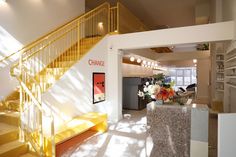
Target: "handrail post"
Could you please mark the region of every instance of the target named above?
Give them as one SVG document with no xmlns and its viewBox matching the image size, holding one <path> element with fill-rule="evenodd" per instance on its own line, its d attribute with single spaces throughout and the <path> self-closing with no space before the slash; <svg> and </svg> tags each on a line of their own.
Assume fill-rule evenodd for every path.
<svg viewBox="0 0 236 157">
<path fill-rule="evenodd" d="M 42 121 L 43 115 L 41 111 L 40 110 L 39 117 L 39 122 L 40 130 L 39 128 L 40 140 L 40 156 L 44 156 L 44 143 L 43 128 L 43 119 Z M 38 87 L 35 87 L 35 90 L 37 90 L 38 101 L 40 102 L 41 106 L 42 109 L 42 103 L 41 90 L 40 86 L 36 85 Z"/>
<path fill-rule="evenodd" d="M 19 139 L 21 142 L 25 142 L 24 128 L 23 119 L 23 104 L 24 106 L 23 101 L 23 88 L 20 84 L 20 116 L 19 120 L 20 124 L 19 131 Z M 19 59 L 19 71 L 20 75 L 19 76 L 21 80 L 23 79 L 22 70 L 22 58 L 23 52 L 21 51 Z M 14 71 L 13 72 L 14 74 Z"/>
<path fill-rule="evenodd" d="M 51 138 L 52 152 L 51 153 L 52 157 L 55 157 L 56 155 L 56 154 L 55 148 L 56 150 L 55 146 L 56 148 L 55 143 L 55 139 L 54 135 L 55 137 L 54 126 L 54 121 L 53 116 L 52 114 L 51 121 Z"/>
<path fill-rule="evenodd" d="M 77 51 L 76 55 L 77 59 L 80 59 L 80 28 L 81 30 L 80 24 L 80 20 L 78 20 L 77 24 L 78 26 L 77 31 L 78 29 L 77 36 L 78 36 L 77 39 L 78 40 L 77 45 Z"/>
<path fill-rule="evenodd" d="M 106 33 L 110 33 L 111 21 L 111 13 L 110 4 L 108 4 L 108 32 Z"/>
<path fill-rule="evenodd" d="M 119 23 L 120 23 L 119 15 L 120 13 L 120 4 L 121 3 L 117 2 L 117 32 L 120 33 Z"/>
</svg>

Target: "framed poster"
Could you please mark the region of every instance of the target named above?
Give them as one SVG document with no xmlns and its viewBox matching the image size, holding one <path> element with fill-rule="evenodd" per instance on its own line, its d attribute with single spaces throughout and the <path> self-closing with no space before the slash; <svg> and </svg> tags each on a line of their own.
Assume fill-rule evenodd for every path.
<svg viewBox="0 0 236 157">
<path fill-rule="evenodd" d="M 99 73 L 95 72 L 97 73 L 93 73 L 93 104 L 98 103 L 104 101 L 105 101 L 105 73 Z"/>
</svg>

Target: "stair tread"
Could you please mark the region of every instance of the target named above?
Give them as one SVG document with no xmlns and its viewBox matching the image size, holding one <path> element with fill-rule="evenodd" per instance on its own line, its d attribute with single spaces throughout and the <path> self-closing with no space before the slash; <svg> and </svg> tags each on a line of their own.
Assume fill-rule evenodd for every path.
<svg viewBox="0 0 236 157">
<path fill-rule="evenodd" d="M 1 145 L 0 146 L 0 154 L 2 154 L 11 150 L 19 147 L 24 145 L 26 144 L 18 141 L 14 141 Z"/>
<path fill-rule="evenodd" d="M 20 103 L 20 100 L 18 99 L 10 99 L 12 100 L 7 100 L 7 102 L 12 103 Z"/>
<path fill-rule="evenodd" d="M 1 111 L 0 113 L 0 117 L 1 115 L 4 116 L 8 116 L 18 118 L 20 114 L 18 113 L 20 112 L 12 111 Z"/>
<path fill-rule="evenodd" d="M 37 157 L 39 156 L 29 153 L 27 153 L 20 156 L 21 157 Z"/>
<path fill-rule="evenodd" d="M 14 131 L 18 131 L 18 127 L 4 123 L 1 123 L 0 121 L 0 135 L 3 135 L 10 132 Z"/>
</svg>

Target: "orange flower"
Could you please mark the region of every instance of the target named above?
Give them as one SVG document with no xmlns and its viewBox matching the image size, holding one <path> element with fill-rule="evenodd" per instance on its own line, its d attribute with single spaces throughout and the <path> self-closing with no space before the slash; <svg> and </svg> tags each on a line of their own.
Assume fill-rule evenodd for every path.
<svg viewBox="0 0 236 157">
<path fill-rule="evenodd" d="M 172 88 L 168 88 L 162 87 L 161 88 L 160 92 L 156 94 L 156 99 L 163 100 L 165 101 L 166 100 L 173 97 L 174 95 L 174 90 Z"/>
</svg>

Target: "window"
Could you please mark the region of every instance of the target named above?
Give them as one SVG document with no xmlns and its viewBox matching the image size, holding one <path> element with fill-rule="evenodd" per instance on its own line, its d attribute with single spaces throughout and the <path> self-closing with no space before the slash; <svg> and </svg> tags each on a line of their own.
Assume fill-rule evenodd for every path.
<svg viewBox="0 0 236 157">
<path fill-rule="evenodd" d="M 173 68 L 169 69 L 169 74 L 171 78 L 171 80 L 175 82 L 175 87 L 177 87 L 176 90 L 178 87 L 182 87 L 185 88 L 189 85 L 195 83 L 196 83 L 196 68 L 194 67 L 191 67 L 187 68 Z"/>
<path fill-rule="evenodd" d="M 183 84 L 183 77 L 177 77 L 176 85 L 178 86 L 182 86 Z"/>
</svg>

